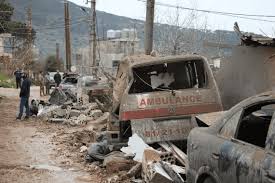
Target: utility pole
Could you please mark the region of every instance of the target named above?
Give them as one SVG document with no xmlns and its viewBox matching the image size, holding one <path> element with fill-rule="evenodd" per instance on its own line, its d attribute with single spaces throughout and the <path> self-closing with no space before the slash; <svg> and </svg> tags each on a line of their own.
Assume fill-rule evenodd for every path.
<svg viewBox="0 0 275 183">
<path fill-rule="evenodd" d="M 66 58 L 66 70 L 69 71 L 71 66 L 71 43 L 70 26 L 69 5 L 67 0 L 65 0 L 64 5 L 64 10 L 65 26 L 65 36 Z"/>
<path fill-rule="evenodd" d="M 59 55 L 59 43 L 56 43 L 56 61 L 58 70 L 61 70 L 61 65 Z"/>
<path fill-rule="evenodd" d="M 27 34 L 28 32 L 27 37 L 27 48 L 26 53 L 27 51 L 26 55 L 27 53 L 27 59 L 25 64 L 27 65 L 31 63 L 32 63 L 33 59 L 32 49 L 33 47 L 32 30 L 32 0 L 30 0 L 30 3 L 28 8 L 27 9 Z"/>
<path fill-rule="evenodd" d="M 145 27 L 145 53 L 146 55 L 150 55 L 152 51 L 153 47 L 153 34 L 154 18 L 154 14 L 155 0 L 147 0 L 146 18 Z"/>
<path fill-rule="evenodd" d="M 92 72 L 92 73 L 96 78 L 97 76 L 97 71 L 96 54 L 96 48 L 97 44 L 96 35 L 96 0 L 87 0 L 87 3 L 91 2 L 91 22 L 90 26 L 91 30 L 90 31 L 90 45 L 89 58 L 91 62 Z"/>
</svg>

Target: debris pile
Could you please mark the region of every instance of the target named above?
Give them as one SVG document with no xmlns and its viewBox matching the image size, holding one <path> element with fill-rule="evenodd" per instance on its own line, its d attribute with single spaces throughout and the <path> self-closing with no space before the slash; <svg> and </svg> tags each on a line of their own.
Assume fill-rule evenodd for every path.
<svg viewBox="0 0 275 183">
<path fill-rule="evenodd" d="M 122 182 L 129 180 L 136 182 L 157 183 L 164 183 L 168 182 L 175 183 L 183 183 L 185 180 L 185 175 L 186 155 L 176 146 L 169 142 L 163 142 L 156 144 L 155 148 L 148 146 L 141 137 L 134 133 L 129 139 L 127 146 L 125 148 L 125 144 L 111 144 L 108 138 L 110 134 L 106 130 L 108 124 L 110 124 L 111 116 L 109 112 L 103 112 L 105 111 L 99 102 L 89 103 L 89 98 L 84 96 L 81 100 L 75 101 L 73 96 L 68 97 L 68 95 L 61 91 L 57 90 L 51 95 L 50 104 L 43 107 L 39 107 L 38 116 L 47 121 L 52 122 L 66 124 L 72 126 L 82 125 L 75 134 L 71 134 L 71 137 L 78 139 L 64 139 L 68 145 L 75 150 L 89 163 L 95 164 L 105 169 L 106 173 L 110 176 L 108 180 L 110 182 Z M 70 152 L 66 153 L 62 153 L 67 156 Z M 90 132 L 92 135 L 87 136 Z M 88 138 L 83 139 L 86 135 Z"/>
<path fill-rule="evenodd" d="M 185 180 L 185 169 L 186 155 L 173 144 L 168 142 L 162 143 L 159 144 L 159 148 L 155 149 L 146 144 L 136 133 L 133 136 L 129 138 L 128 145 L 127 147 L 122 147 L 120 151 L 112 150 L 104 136 L 97 140 L 98 142 L 91 144 L 87 151 L 86 160 L 89 162 L 97 162 L 101 163 L 101 166 L 106 168 L 106 172 L 110 175 L 120 175 L 109 178 L 114 182 L 120 182 L 125 180 L 129 180 L 150 183 L 164 183 L 168 182 L 175 183 L 183 183 Z"/>
<path fill-rule="evenodd" d="M 49 100 L 49 104 L 39 109 L 37 116 L 42 118 L 46 121 L 67 124 L 72 126 L 81 125 L 87 125 L 87 130 L 101 130 L 105 128 L 108 120 L 110 116 L 110 113 L 101 111 L 97 103 L 89 103 L 89 100 L 84 97 L 77 102 L 76 97 L 70 92 L 64 92 L 59 89 L 55 89 L 52 93 Z"/>
<path fill-rule="evenodd" d="M 93 130 L 95 129 L 104 128 L 109 118 L 110 114 L 107 112 L 103 113 L 99 108 L 98 110 L 98 105 L 95 103 L 89 103 L 85 105 L 83 105 L 80 103 L 66 103 L 62 105 L 53 105 L 47 106 L 39 110 L 38 115 L 38 117 L 40 117 L 47 121 L 52 122 L 54 122 L 66 124 L 73 126 L 80 125 L 87 125 L 87 129 Z"/>
</svg>

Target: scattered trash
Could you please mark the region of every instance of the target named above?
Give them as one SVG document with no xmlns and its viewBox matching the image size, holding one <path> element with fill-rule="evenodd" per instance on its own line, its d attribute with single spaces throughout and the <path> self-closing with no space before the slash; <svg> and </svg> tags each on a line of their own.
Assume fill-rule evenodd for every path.
<svg viewBox="0 0 275 183">
<path fill-rule="evenodd" d="M 131 159 L 130 157 L 126 157 L 123 152 L 115 151 L 113 152 L 112 152 L 105 157 L 103 163 L 103 167 L 107 167 L 106 168 L 108 174 L 117 173 L 121 171 L 129 171 L 135 164 L 136 166 L 136 162 Z"/>
<path fill-rule="evenodd" d="M 134 134 L 133 136 L 129 138 L 128 145 L 128 147 L 124 147 L 120 150 L 126 154 L 133 154 L 135 155 L 134 160 L 138 162 L 142 162 L 143 154 L 145 149 L 150 148 L 150 146 L 145 143 L 137 134 Z"/>
<path fill-rule="evenodd" d="M 80 151 L 82 153 L 86 151 L 87 151 L 88 147 L 87 149 L 87 146 L 81 146 Z"/>
<path fill-rule="evenodd" d="M 61 106 L 53 105 L 51 106 L 47 106 L 39 109 L 37 116 L 40 117 L 51 117 L 54 111 L 60 108 L 61 108 Z"/>
<path fill-rule="evenodd" d="M 98 161 L 102 161 L 103 162 L 106 155 L 110 153 L 110 150 L 108 146 L 107 141 L 106 139 L 103 140 L 99 142 L 93 143 L 88 147 L 86 159 L 88 162 Z"/>
<path fill-rule="evenodd" d="M 96 98 L 88 98 L 91 96 L 83 94 L 77 101 L 76 95 L 69 91 L 64 91 L 56 87 L 49 98 L 49 104 L 45 104 L 38 100 L 33 100 L 31 107 L 37 116 L 46 120 L 46 121 L 74 126 L 85 126 L 82 128 L 71 128 L 75 130 L 71 135 L 70 139 L 64 139 L 65 143 L 71 146 L 80 153 L 85 154 L 85 160 L 91 164 L 96 164 L 95 167 L 100 168 L 105 168 L 107 174 L 112 176 L 107 179 L 107 182 L 122 182 L 125 180 L 132 182 L 159 183 L 183 183 L 185 179 L 185 166 L 187 162 L 187 157 L 182 151 L 173 144 L 169 142 L 162 142 L 158 143 L 159 149 L 155 149 L 144 142 L 145 139 L 137 134 L 134 130 L 132 135 L 129 139 L 127 148 L 125 143 L 109 144 L 108 137 L 120 139 L 120 134 L 114 132 L 119 131 L 120 126 L 114 124 L 111 128 L 115 131 L 111 134 L 106 131 L 108 126 L 112 120 L 116 122 L 110 112 L 106 109 L 105 105 Z M 168 82 L 173 82 L 173 76 L 167 74 L 162 76 Z M 156 88 L 163 82 L 157 77 L 153 78 Z M 42 169 L 46 169 L 47 166 L 36 165 L 31 168 Z M 59 171 L 58 167 L 51 167 L 47 167 L 55 171 Z M 68 158 L 71 154 L 65 153 Z M 90 100 L 95 102 L 89 104 Z"/>
</svg>

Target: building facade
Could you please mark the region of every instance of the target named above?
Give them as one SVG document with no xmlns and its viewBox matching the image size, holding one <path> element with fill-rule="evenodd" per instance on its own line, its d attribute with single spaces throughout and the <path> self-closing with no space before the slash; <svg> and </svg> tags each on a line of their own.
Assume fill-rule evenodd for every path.
<svg viewBox="0 0 275 183">
<path fill-rule="evenodd" d="M 137 34 L 135 29 L 124 29 L 122 30 L 107 30 L 107 39 L 100 39 L 97 43 L 97 67 L 99 67 L 99 70 L 102 70 L 114 76 L 116 73 L 119 63 L 122 58 L 126 56 L 135 54 L 140 52 L 139 43 L 139 39 L 137 38 Z M 79 72 L 83 74 L 91 74 L 92 66 L 89 57 L 89 46 L 84 48 L 79 48 L 74 65 L 76 65 Z"/>
</svg>

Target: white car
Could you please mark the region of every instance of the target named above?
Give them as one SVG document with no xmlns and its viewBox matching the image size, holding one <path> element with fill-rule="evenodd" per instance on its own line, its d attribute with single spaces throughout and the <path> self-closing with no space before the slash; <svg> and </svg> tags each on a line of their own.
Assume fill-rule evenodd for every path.
<svg viewBox="0 0 275 183">
<path fill-rule="evenodd" d="M 76 91 L 78 80 L 79 77 L 77 76 L 71 76 L 69 77 L 65 77 L 67 78 L 63 79 L 59 86 L 63 91 L 70 90 L 74 93 L 76 93 Z"/>
</svg>

